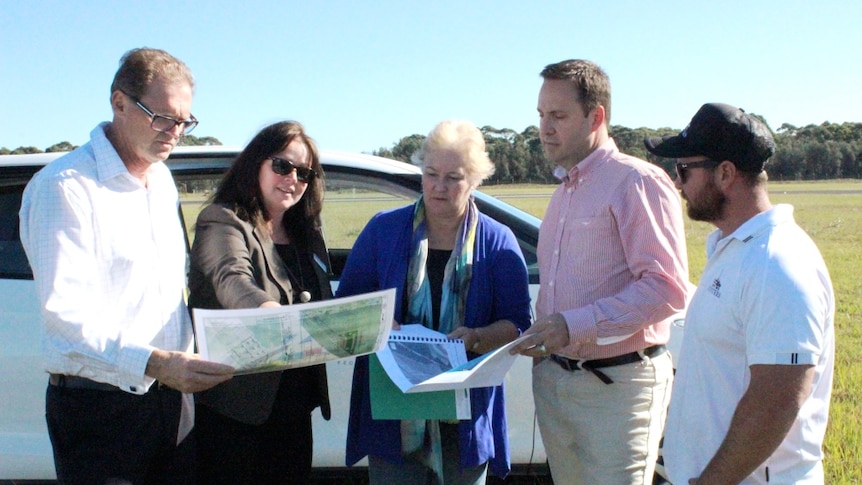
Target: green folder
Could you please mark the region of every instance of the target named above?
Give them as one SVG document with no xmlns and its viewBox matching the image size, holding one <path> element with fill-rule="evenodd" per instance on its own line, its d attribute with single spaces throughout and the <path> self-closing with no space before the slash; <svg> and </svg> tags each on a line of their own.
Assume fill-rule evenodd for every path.
<svg viewBox="0 0 862 485">
<path fill-rule="evenodd" d="M 469 389 L 408 393 L 403 393 L 391 379 L 386 372 L 376 355 L 370 354 L 369 362 L 370 395 L 373 419 L 435 419 L 442 420 L 471 419 Z"/>
</svg>

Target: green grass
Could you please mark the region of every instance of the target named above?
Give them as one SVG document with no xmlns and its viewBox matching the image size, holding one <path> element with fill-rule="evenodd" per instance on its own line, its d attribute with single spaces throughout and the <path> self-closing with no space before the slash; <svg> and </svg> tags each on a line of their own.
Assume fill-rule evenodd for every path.
<svg viewBox="0 0 862 485">
<path fill-rule="evenodd" d="M 772 202 L 794 204 L 796 220 L 811 236 L 818 245 L 829 268 L 836 297 L 836 343 L 835 378 L 825 449 L 826 484 L 862 484 L 862 374 L 862 361 L 859 357 L 862 344 L 862 279 L 858 273 L 862 267 L 862 181 L 830 181 L 826 182 L 770 182 L 770 190 Z M 411 201 L 396 198 L 366 202 L 361 199 L 379 194 L 332 192 L 327 193 L 324 209 L 324 221 L 327 240 L 331 247 L 349 247 L 371 216 L 383 207 L 399 207 Z M 482 186 L 482 191 L 495 196 L 540 218 L 544 215 L 554 185 L 534 185 Z M 710 224 L 686 219 L 685 225 L 691 280 L 697 283 L 706 261 L 704 245 L 706 235 L 714 229 Z M 186 221 L 194 221 L 201 207 L 187 202 L 205 203 L 204 196 L 186 194 L 183 198 Z"/>
<path fill-rule="evenodd" d="M 824 463 L 827 484 L 851 484 L 862 483 L 862 360 L 859 356 L 862 348 L 862 283 L 859 272 L 862 267 L 862 181 L 831 181 L 826 182 L 771 182 L 769 187 L 772 203 L 789 203 L 794 206 L 797 223 L 806 230 L 819 247 L 829 269 L 836 297 L 836 350 L 834 382 L 829 423 L 824 447 L 826 457 Z M 544 214 L 553 186 L 504 186 L 482 187 L 482 190 L 541 218 Z M 706 262 L 704 246 L 706 235 L 714 229 L 710 224 L 686 219 L 685 225 L 691 280 L 696 283 Z M 548 197 L 518 197 L 524 195 L 545 193 Z"/>
</svg>

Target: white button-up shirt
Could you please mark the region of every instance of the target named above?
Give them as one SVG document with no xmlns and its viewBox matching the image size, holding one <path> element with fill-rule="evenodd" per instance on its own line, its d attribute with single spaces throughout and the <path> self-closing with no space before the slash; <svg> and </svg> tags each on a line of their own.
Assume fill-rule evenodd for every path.
<svg viewBox="0 0 862 485">
<path fill-rule="evenodd" d="M 150 166 L 147 187 L 130 174 L 104 132 L 107 122 L 92 130 L 89 143 L 48 165 L 35 175 L 25 190 L 20 213 L 20 233 L 34 276 L 43 314 L 45 367 L 48 372 L 85 377 L 114 385 L 128 392 L 143 395 L 154 381 L 143 374 L 153 349 L 191 351 L 193 334 L 189 316 L 184 300 L 186 254 L 183 229 L 178 217 L 178 192 L 168 168 L 160 162 Z"/>
</svg>

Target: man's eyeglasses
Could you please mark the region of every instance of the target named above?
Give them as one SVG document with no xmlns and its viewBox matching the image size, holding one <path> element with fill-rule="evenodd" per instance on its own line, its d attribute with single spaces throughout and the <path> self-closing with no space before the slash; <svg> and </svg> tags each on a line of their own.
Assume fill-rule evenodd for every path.
<svg viewBox="0 0 862 485">
<path fill-rule="evenodd" d="M 677 162 L 675 165 L 677 174 L 682 184 L 685 184 L 687 180 L 687 170 L 691 168 L 714 168 L 722 163 L 720 162 L 708 159 L 707 160 L 688 162 Z"/>
<path fill-rule="evenodd" d="M 181 126 L 181 135 L 186 135 L 192 132 L 199 122 L 192 114 L 188 120 L 178 120 L 172 117 L 167 116 L 154 113 L 139 100 L 136 98 L 127 94 L 136 104 L 143 111 L 151 118 L 151 129 L 161 132 L 172 132 L 176 126 Z"/>
<path fill-rule="evenodd" d="M 296 177 L 298 181 L 306 183 L 310 182 L 317 176 L 317 172 L 311 168 L 297 165 L 292 162 L 292 161 L 276 157 L 269 157 L 273 172 L 279 175 L 284 176 L 288 175 L 295 170 L 296 172 Z"/>
</svg>

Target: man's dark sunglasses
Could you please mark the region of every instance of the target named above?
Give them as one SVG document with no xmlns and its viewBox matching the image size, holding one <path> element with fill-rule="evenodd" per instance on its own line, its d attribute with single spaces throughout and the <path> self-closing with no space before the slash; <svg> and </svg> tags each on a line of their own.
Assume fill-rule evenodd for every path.
<svg viewBox="0 0 862 485">
<path fill-rule="evenodd" d="M 274 173 L 284 176 L 288 175 L 295 170 L 297 180 L 306 183 L 311 182 L 318 175 L 315 171 L 309 167 L 299 166 L 288 160 L 276 157 L 268 157 L 272 162 L 271 166 Z"/>
<path fill-rule="evenodd" d="M 687 169 L 694 168 L 713 168 L 721 164 L 721 162 L 708 159 L 706 160 L 691 162 L 677 162 L 675 165 L 677 174 L 681 182 L 685 184 L 687 180 Z"/>
</svg>

